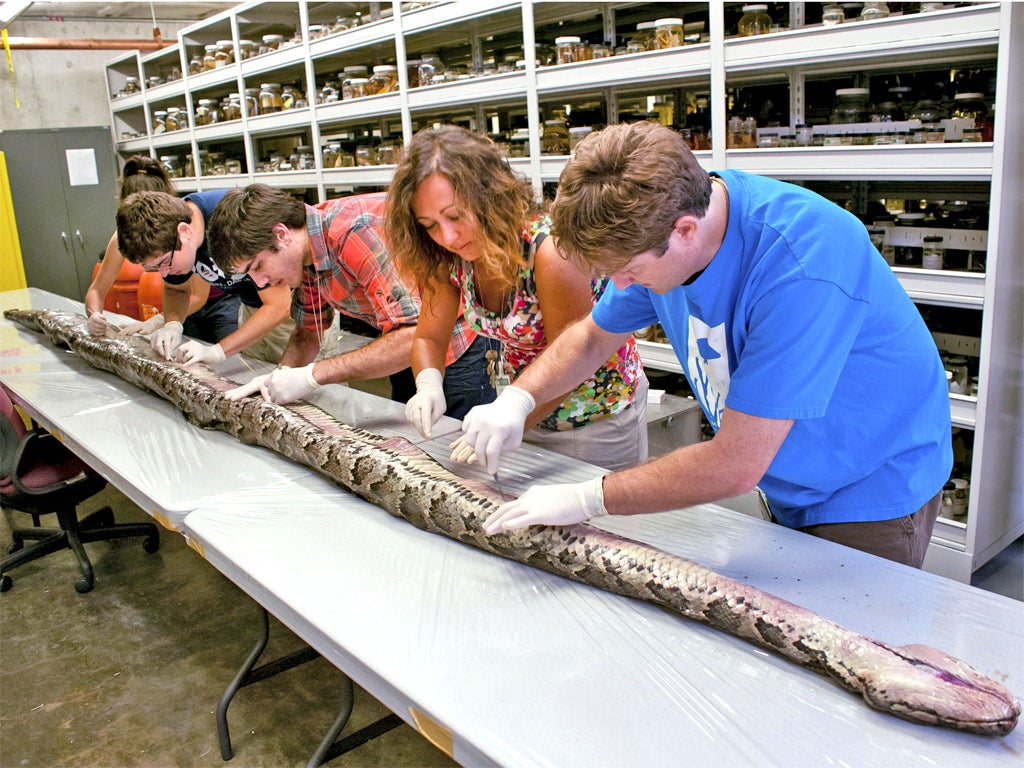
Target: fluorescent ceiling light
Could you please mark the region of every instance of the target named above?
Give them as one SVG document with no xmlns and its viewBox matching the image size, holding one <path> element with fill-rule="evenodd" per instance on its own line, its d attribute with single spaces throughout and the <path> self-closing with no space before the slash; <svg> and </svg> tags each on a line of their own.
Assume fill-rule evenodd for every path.
<svg viewBox="0 0 1024 768">
<path fill-rule="evenodd" d="M 6 0 L 0 4 L 0 26 L 5 27 L 27 10 L 32 3 L 31 0 Z"/>
</svg>

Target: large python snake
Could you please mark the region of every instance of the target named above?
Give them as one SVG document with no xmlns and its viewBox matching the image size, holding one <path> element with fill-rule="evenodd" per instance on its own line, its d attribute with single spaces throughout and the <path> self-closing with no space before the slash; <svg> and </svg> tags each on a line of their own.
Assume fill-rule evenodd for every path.
<svg viewBox="0 0 1024 768">
<path fill-rule="evenodd" d="M 93 337 L 81 315 L 41 310 L 7 310 L 4 317 L 46 335 L 52 343 L 69 347 L 88 363 L 169 400 L 196 426 L 227 432 L 243 443 L 263 446 L 320 472 L 345 489 L 420 528 L 560 576 L 654 604 L 739 637 L 826 675 L 862 697 L 872 707 L 910 721 L 990 735 L 1005 735 L 1015 728 L 1022 706 L 1008 689 L 959 660 L 927 645 L 893 646 L 858 634 L 812 612 L 675 555 L 584 524 L 564 527 L 538 526 L 488 537 L 481 524 L 502 498 L 487 486 L 458 478 L 404 438 L 388 438 L 344 425 L 311 405 L 278 406 L 256 398 L 229 401 L 221 393 L 235 384 L 194 366 L 189 369 L 162 360 L 141 340 Z"/>
</svg>

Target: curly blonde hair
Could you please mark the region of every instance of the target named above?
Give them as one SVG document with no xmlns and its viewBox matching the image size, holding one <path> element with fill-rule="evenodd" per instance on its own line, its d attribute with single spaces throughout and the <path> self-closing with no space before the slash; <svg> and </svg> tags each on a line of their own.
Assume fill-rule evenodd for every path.
<svg viewBox="0 0 1024 768">
<path fill-rule="evenodd" d="M 403 151 L 389 187 L 384 220 L 384 229 L 389 248 L 401 271 L 418 285 L 427 286 L 445 281 L 457 255 L 433 241 L 413 212 L 413 199 L 421 183 L 432 174 L 441 174 L 450 182 L 459 201 L 475 218 L 479 228 L 482 252 L 481 268 L 505 280 L 507 286 L 514 285 L 522 257 L 521 232 L 530 214 L 537 208 L 531 183 L 512 171 L 498 147 L 487 137 L 453 124 L 418 131 Z"/>
</svg>

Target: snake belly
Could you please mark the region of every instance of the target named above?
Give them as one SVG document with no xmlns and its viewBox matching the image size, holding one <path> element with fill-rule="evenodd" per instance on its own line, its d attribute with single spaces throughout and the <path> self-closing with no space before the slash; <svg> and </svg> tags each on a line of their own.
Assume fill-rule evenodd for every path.
<svg viewBox="0 0 1024 768">
<path fill-rule="evenodd" d="M 503 499 L 490 487 L 457 477 L 404 438 L 389 438 L 345 425 L 311 404 L 275 405 L 254 397 L 231 401 L 221 394 L 235 385 L 202 366 L 183 367 L 160 359 L 143 340 L 91 336 L 83 316 L 46 310 L 7 310 L 4 317 L 46 335 L 52 343 L 68 347 L 92 366 L 110 372 L 173 403 L 193 425 L 226 432 L 242 442 L 265 447 L 321 473 L 346 490 L 423 529 L 536 568 L 621 595 L 646 601 L 751 642 L 825 675 L 862 697 L 871 707 L 907 720 L 993 736 L 1007 735 L 1016 727 L 1022 705 L 1007 688 L 956 658 L 927 645 L 892 646 L 857 633 L 808 610 L 671 553 L 583 524 L 563 527 L 543 526 L 486 536 L 481 524 Z"/>
</svg>

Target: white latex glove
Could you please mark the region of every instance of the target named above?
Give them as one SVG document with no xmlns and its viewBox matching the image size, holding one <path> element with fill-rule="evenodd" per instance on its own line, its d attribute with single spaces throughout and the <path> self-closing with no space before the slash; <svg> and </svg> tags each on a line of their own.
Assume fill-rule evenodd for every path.
<svg viewBox="0 0 1024 768">
<path fill-rule="evenodd" d="M 486 534 L 491 535 L 503 531 L 513 530 L 532 525 L 570 525 L 584 522 L 598 516 L 608 515 L 603 500 L 602 476 L 591 480 L 580 483 L 537 486 L 532 486 L 519 498 L 501 505 L 484 523 L 483 527 Z"/>
<path fill-rule="evenodd" d="M 196 363 L 217 363 L 225 360 L 226 356 L 220 343 L 208 345 L 196 340 L 191 340 L 180 344 L 175 355 L 175 361 L 186 365 Z"/>
<path fill-rule="evenodd" d="M 103 311 L 89 313 L 87 309 L 88 316 L 87 319 L 87 327 L 91 335 L 98 336 L 105 336 L 108 328 L 108 323 Z"/>
<path fill-rule="evenodd" d="M 483 458 L 489 473 L 496 474 L 502 451 L 518 448 L 522 441 L 526 419 L 536 406 L 535 400 L 529 392 L 513 385 L 504 388 L 495 401 L 489 404 L 477 406 L 469 411 L 463 421 L 462 429 L 464 434 L 452 444 L 451 460 L 472 463 L 475 455 Z"/>
<path fill-rule="evenodd" d="M 137 334 L 147 336 L 162 328 L 165 324 L 165 320 L 163 314 L 158 314 L 143 322 L 136 322 L 128 324 L 119 330 L 118 335 L 121 337 Z"/>
<path fill-rule="evenodd" d="M 171 321 L 158 330 L 154 332 L 150 338 L 151 345 L 155 351 L 167 360 L 171 360 L 182 339 L 183 329 L 182 323 L 177 321 Z"/>
<path fill-rule="evenodd" d="M 301 368 L 279 367 L 270 373 L 261 385 L 260 390 L 265 401 L 277 404 L 285 404 L 305 398 L 320 386 L 313 376 L 314 362 Z"/>
<path fill-rule="evenodd" d="M 265 382 L 271 374 L 263 374 L 255 377 L 247 383 L 233 389 L 225 391 L 222 395 L 229 400 L 237 400 L 260 392 Z"/>
<path fill-rule="evenodd" d="M 440 370 L 435 368 L 429 368 L 422 370 L 415 378 L 417 393 L 406 403 L 405 416 L 427 440 L 431 437 L 431 428 L 441 417 L 445 412 L 447 407 L 442 384 L 443 376 Z"/>
</svg>

